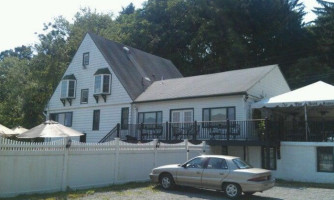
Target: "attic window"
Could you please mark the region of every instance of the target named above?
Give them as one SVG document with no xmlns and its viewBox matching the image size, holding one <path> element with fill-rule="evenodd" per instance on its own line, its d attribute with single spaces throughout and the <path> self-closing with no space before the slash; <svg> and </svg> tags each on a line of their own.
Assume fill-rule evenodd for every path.
<svg viewBox="0 0 334 200">
<path fill-rule="evenodd" d="M 94 75 L 95 80 L 94 81 L 94 96 L 96 100 L 97 104 L 98 102 L 98 100 L 99 96 L 103 96 L 102 97 L 106 103 L 106 95 L 110 95 L 111 91 L 111 74 L 108 68 L 104 68 L 96 71 L 96 72 Z"/>
<path fill-rule="evenodd" d="M 73 74 L 69 75 L 64 76 L 61 82 L 61 92 L 60 99 L 65 107 L 65 100 L 67 100 L 70 104 L 71 106 L 72 99 L 75 99 L 76 89 L 76 79 L 74 75 Z"/>
<path fill-rule="evenodd" d="M 83 66 L 85 67 L 89 65 L 89 52 L 85 52 L 87 53 L 83 53 Z"/>
</svg>

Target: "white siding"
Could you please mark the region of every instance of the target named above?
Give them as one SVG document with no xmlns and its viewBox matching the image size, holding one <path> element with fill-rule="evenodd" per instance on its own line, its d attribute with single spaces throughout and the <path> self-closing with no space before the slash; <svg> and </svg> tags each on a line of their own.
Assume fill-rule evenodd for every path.
<svg viewBox="0 0 334 200">
<path fill-rule="evenodd" d="M 257 97 L 263 98 L 267 98 L 275 96 L 290 91 L 290 89 L 284 77 L 279 68 L 280 67 L 276 67 L 258 82 L 249 90 L 248 89 L 248 94 Z"/>
<path fill-rule="evenodd" d="M 227 107 L 236 107 L 236 120 L 246 120 L 245 107 L 244 99 L 242 95 L 237 95 L 235 96 L 210 97 L 204 98 L 185 99 L 179 100 L 161 101 L 157 102 L 137 103 L 134 106 L 136 111 L 134 111 L 132 117 L 133 117 L 132 122 L 137 122 L 136 116 L 138 112 L 161 111 L 163 112 L 163 122 L 170 121 L 170 111 L 174 109 L 194 109 L 194 120 L 198 121 L 202 121 L 202 108 Z"/>
<path fill-rule="evenodd" d="M 276 179 L 277 178 L 291 181 L 310 182 L 329 183 L 333 183 L 334 177 L 334 173 L 328 172 L 317 172 L 317 147 L 334 147 L 334 143 L 326 142 L 281 142 L 281 159 L 277 160 L 277 170 L 272 171 Z"/>
<path fill-rule="evenodd" d="M 73 58 L 64 75 L 74 74 L 77 80 L 76 93 L 76 98 L 72 100 L 72 106 L 67 101 L 64 107 L 60 100 L 61 84 L 60 82 L 51 98 L 46 109 L 48 113 L 73 112 L 72 128 L 87 133 L 87 142 L 97 142 L 113 128 L 116 124 L 120 122 L 121 114 L 121 107 L 130 107 L 131 99 L 126 91 L 114 73 L 93 41 L 87 33 L 78 50 Z M 97 104 L 93 96 L 94 90 L 94 73 L 100 68 L 109 68 L 112 75 L 111 91 L 111 95 L 107 95 L 107 100 L 105 103 L 101 96 Z M 101 109 L 100 116 L 100 131 L 92 131 L 93 110 L 96 110 Z M 80 104 L 81 89 L 89 89 L 89 95 L 88 104 Z M 82 65 L 82 60 L 84 52 L 89 52 L 89 65 L 84 69 Z"/>
<path fill-rule="evenodd" d="M 250 89 L 249 89 L 247 93 L 249 98 L 247 102 L 246 110 L 245 110 L 247 117 L 248 118 L 252 118 L 251 105 L 254 101 L 258 101 L 265 98 L 268 98 L 282 94 L 290 91 L 290 89 L 285 79 L 278 66 L 277 66 L 259 81 Z"/>
</svg>

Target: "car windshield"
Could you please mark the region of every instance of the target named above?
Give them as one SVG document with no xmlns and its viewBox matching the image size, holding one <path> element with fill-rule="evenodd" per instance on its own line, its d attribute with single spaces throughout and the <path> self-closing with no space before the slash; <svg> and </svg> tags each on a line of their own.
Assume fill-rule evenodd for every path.
<svg viewBox="0 0 334 200">
<path fill-rule="evenodd" d="M 248 164 L 244 161 L 238 158 L 237 159 L 233 159 L 233 161 L 239 169 L 247 169 L 252 168 L 252 166 Z"/>
</svg>

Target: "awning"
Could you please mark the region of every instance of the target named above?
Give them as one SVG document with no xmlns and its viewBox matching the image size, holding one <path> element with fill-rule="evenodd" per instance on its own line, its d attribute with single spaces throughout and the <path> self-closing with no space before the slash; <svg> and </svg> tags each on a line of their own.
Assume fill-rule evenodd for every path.
<svg viewBox="0 0 334 200">
<path fill-rule="evenodd" d="M 252 105 L 252 108 L 261 108 L 265 107 L 269 108 L 278 107 L 289 107 L 316 106 L 324 105 L 327 106 L 334 106 L 334 86 L 320 81 L 317 82 L 298 89 L 267 99 L 264 99 Z"/>
</svg>

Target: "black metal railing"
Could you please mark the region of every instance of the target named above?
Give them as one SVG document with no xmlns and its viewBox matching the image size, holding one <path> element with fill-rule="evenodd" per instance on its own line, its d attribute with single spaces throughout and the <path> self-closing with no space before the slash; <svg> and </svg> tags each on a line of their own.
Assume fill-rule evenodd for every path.
<svg viewBox="0 0 334 200">
<path fill-rule="evenodd" d="M 168 141 L 177 141 L 187 139 L 195 141 L 196 140 L 225 140 L 229 141 L 233 140 L 244 141 L 265 141 L 273 137 L 266 137 L 266 133 L 270 131 L 266 131 L 266 120 L 247 120 L 245 121 L 229 120 L 224 121 L 197 122 L 197 121 L 186 123 L 177 123 L 169 122 L 158 124 L 129 124 L 126 129 L 121 129 L 119 124 L 107 135 L 99 142 L 104 142 L 108 141 L 116 136 L 122 140 L 133 141 L 140 141 L 158 139 Z"/>
<path fill-rule="evenodd" d="M 101 139 L 98 143 L 102 143 L 111 141 L 112 140 L 116 137 L 119 137 L 120 124 L 117 124 L 108 134 Z"/>
</svg>

